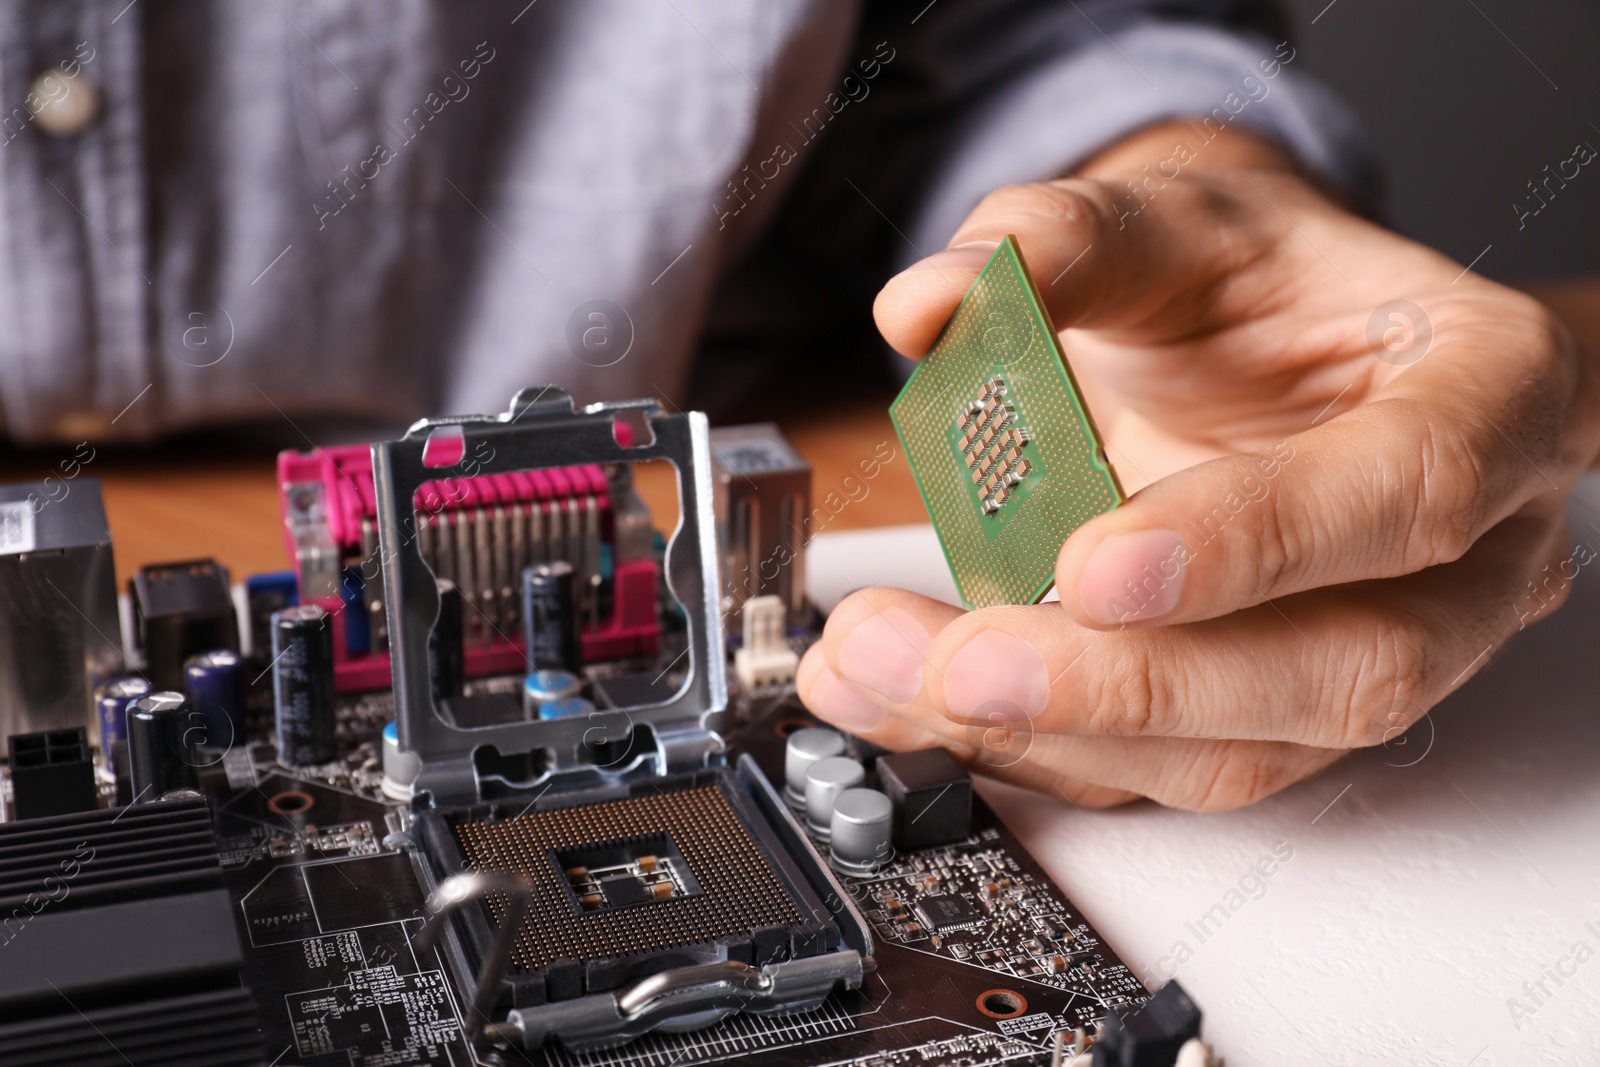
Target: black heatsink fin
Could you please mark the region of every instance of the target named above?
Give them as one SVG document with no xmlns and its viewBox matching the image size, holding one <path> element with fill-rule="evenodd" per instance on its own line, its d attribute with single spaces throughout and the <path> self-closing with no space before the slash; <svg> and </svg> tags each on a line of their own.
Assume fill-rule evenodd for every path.
<svg viewBox="0 0 1600 1067">
<path fill-rule="evenodd" d="M 235 988 L 87 1010 L 82 1015 L 70 1009 L 45 1017 L 0 1026 L 0 1062 L 12 1067 L 124 1067 L 128 1064 L 160 1064 L 164 1067 L 256 1067 L 264 1062 L 255 1001 L 245 989 Z"/>
<path fill-rule="evenodd" d="M 104 810 L 0 824 L 0 917 L 26 905 L 29 894 L 42 894 L 51 899 L 50 911 L 96 907 L 112 903 L 222 887 L 222 874 L 208 805 L 195 798 L 139 805 L 114 811 Z M 71 888 L 56 900 L 58 882 Z"/>
<path fill-rule="evenodd" d="M 233 905 L 226 890 L 209 805 L 199 797 L 110 810 L 78 813 L 0 825 L 0 1063 L 9 1067 L 66 1064 L 82 1067 L 159 1064 L 163 1067 L 257 1067 L 264 1062 L 256 1003 L 241 979 L 245 960 Z"/>
</svg>

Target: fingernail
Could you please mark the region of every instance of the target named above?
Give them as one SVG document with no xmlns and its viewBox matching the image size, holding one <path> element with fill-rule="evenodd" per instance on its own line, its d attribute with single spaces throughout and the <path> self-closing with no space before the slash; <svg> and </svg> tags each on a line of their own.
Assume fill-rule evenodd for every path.
<svg viewBox="0 0 1600 1067">
<path fill-rule="evenodd" d="M 885 709 L 869 701 L 845 685 L 825 666 L 820 670 L 809 691 L 806 703 L 818 716 L 841 728 L 854 732 L 867 732 L 881 725 L 889 713 Z"/>
<path fill-rule="evenodd" d="M 927 257 L 907 267 L 903 273 L 926 270 L 955 269 L 980 270 L 988 261 L 1000 243 L 996 241 L 981 240 L 962 243 Z"/>
<path fill-rule="evenodd" d="M 844 679 L 878 694 L 891 703 L 906 704 L 916 699 L 922 688 L 923 668 L 932 639 L 925 629 L 909 612 L 891 607 L 868 618 L 856 626 L 842 641 L 837 655 L 837 666 Z"/>
<path fill-rule="evenodd" d="M 1080 589 L 1081 603 L 1089 617 L 1100 623 L 1115 624 L 1158 618 L 1175 608 L 1181 596 L 1185 567 L 1189 561 L 1189 553 L 1183 538 L 1173 531 L 1158 529 L 1107 536 L 1093 551 L 1085 564 Z"/>
<path fill-rule="evenodd" d="M 1048 704 L 1050 681 L 1044 659 L 1031 645 L 1008 632 L 987 629 L 967 641 L 953 656 L 944 674 L 944 694 L 949 716 L 966 721 L 1016 721 L 1037 716 Z"/>
</svg>

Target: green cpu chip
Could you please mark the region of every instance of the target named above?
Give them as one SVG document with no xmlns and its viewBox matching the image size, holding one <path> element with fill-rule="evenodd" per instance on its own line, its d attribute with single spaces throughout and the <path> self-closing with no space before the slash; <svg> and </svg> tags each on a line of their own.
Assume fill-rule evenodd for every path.
<svg viewBox="0 0 1600 1067">
<path fill-rule="evenodd" d="M 964 604 L 969 608 L 1038 602 L 1051 588 L 1059 547 L 1078 526 L 1124 501 L 1122 489 L 1103 452 L 1103 442 L 1069 369 L 1057 335 L 1013 237 L 1007 236 L 969 289 L 932 347 L 889 410 Z"/>
</svg>

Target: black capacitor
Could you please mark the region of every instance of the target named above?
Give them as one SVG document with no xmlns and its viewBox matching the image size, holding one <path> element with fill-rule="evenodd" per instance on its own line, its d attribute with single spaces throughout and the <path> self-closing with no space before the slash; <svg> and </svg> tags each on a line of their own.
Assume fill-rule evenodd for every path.
<svg viewBox="0 0 1600 1067">
<path fill-rule="evenodd" d="M 581 623 L 578 576 L 574 567 L 564 560 L 530 566 L 523 571 L 522 581 L 524 630 L 526 654 L 533 669 L 560 669 L 579 674 L 582 666 Z"/>
<path fill-rule="evenodd" d="M 162 691 L 139 698 L 128 706 L 126 723 L 131 803 L 150 803 L 176 790 L 199 790 L 197 742 L 205 727 L 182 693 Z"/>
<path fill-rule="evenodd" d="M 972 779 L 966 769 L 944 748 L 932 748 L 923 750 L 879 756 L 875 764 L 879 788 L 889 796 L 895 807 L 894 844 L 897 850 L 907 852 L 953 844 L 969 837 L 972 832 Z"/>
<path fill-rule="evenodd" d="M 285 608 L 272 616 L 272 649 L 274 668 L 274 691 L 279 760 L 288 766 L 302 766 L 326 763 L 336 759 L 333 627 L 326 611 L 313 603 Z"/>
<path fill-rule="evenodd" d="M 447 578 L 436 581 L 440 602 L 439 614 L 429 638 L 429 662 L 433 696 L 437 699 L 462 696 L 465 674 L 462 597 L 458 587 Z"/>
</svg>

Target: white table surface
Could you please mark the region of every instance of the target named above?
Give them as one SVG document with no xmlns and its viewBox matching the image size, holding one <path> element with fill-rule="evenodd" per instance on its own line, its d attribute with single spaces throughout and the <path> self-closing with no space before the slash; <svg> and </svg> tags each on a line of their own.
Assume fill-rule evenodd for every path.
<svg viewBox="0 0 1600 1067">
<path fill-rule="evenodd" d="M 1568 606 L 1496 649 L 1487 667 L 1407 734 L 1403 745 L 1365 750 L 1251 808 L 1223 815 L 1191 815 L 1145 802 L 1101 812 L 1078 811 L 1060 800 L 985 781 L 980 790 L 1122 957 L 1153 986 L 1157 975 L 1174 973 L 1205 1011 L 1205 1034 L 1231 1067 L 1600 1065 L 1600 573 L 1591 565 L 1580 571 Z M 825 608 L 859 585 L 893 585 L 956 601 L 932 527 L 913 526 L 818 535 L 808 555 L 809 589 Z M 1590 478 L 1573 513 L 1573 538 L 1600 550 L 1600 481 Z M 1247 876 L 1276 846 L 1293 856 L 1256 885 Z M 1213 920 L 1203 941 L 1190 926 L 1220 902 L 1227 921 Z M 1171 953 L 1179 941 L 1193 952 L 1181 965 Z"/>
</svg>

